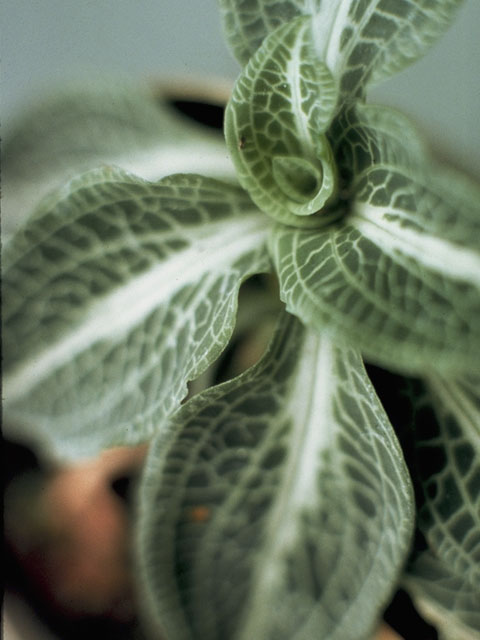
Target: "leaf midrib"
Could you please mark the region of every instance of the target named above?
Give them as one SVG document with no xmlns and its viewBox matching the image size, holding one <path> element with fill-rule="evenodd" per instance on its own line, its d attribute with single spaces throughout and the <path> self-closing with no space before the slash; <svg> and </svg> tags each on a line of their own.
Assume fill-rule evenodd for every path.
<svg viewBox="0 0 480 640">
<path fill-rule="evenodd" d="M 331 363 L 333 355 L 331 347 L 324 337 L 308 332 L 298 356 L 299 367 L 294 375 L 294 382 L 288 397 L 288 416 L 292 423 L 296 422 L 303 425 L 303 429 L 296 434 L 292 434 L 299 446 L 293 444 L 289 445 L 290 456 L 265 529 L 264 540 L 274 542 L 265 546 L 259 555 L 252 583 L 251 596 L 244 610 L 248 612 L 247 622 L 239 637 L 243 640 L 261 636 L 261 631 L 268 626 L 268 622 L 264 617 L 270 610 L 264 603 L 275 596 L 276 587 L 282 578 L 278 571 L 282 566 L 285 554 L 294 542 L 295 533 L 292 529 L 304 506 L 309 502 L 316 503 L 315 481 L 317 477 L 320 452 L 331 443 L 330 415 Z M 319 405 L 327 406 L 327 412 L 322 417 L 323 426 L 318 424 L 312 428 L 312 416 Z M 305 398 L 305 378 L 309 388 L 307 402 L 301 400 L 295 409 L 295 397 Z M 305 452 L 312 457 L 311 464 L 303 464 Z M 311 473 L 305 482 L 310 486 L 306 489 L 303 474 L 305 468 Z M 321 393 L 317 395 L 319 389 L 311 382 L 317 382 L 322 379 Z M 305 414 L 303 420 L 298 418 L 301 413 Z"/>
<path fill-rule="evenodd" d="M 120 340 L 149 313 L 169 299 L 178 290 L 201 279 L 202 275 L 232 263 L 232 257 L 235 253 L 237 258 L 258 248 L 265 241 L 268 219 L 254 212 L 249 218 L 245 215 L 234 221 L 226 220 L 216 223 L 216 232 L 212 234 L 214 245 L 208 244 L 202 252 L 195 238 L 191 238 L 189 247 L 169 257 L 168 273 L 163 262 L 130 281 L 127 286 L 122 287 L 101 299 L 78 320 L 77 330 L 70 331 L 68 335 L 60 338 L 55 345 L 45 347 L 40 353 L 36 352 L 19 364 L 4 380 L 4 392 L 7 402 L 13 402 L 27 393 L 49 374 L 86 349 L 103 340 Z M 143 288 L 141 308 L 131 303 L 139 294 L 139 283 Z M 219 232 L 223 227 L 228 230 L 227 238 Z M 199 270 L 196 263 L 201 255 L 203 259 Z M 225 242 L 229 237 L 234 241 L 229 245 Z"/>
</svg>

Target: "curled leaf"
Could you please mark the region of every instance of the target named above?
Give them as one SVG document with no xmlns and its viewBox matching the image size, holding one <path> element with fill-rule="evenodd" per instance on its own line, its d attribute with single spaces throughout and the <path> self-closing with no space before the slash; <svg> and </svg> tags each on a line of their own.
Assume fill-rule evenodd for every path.
<svg viewBox="0 0 480 640">
<path fill-rule="evenodd" d="M 453 173 L 437 172 L 421 161 L 421 147 L 402 149 L 398 131 L 374 132 L 370 123 L 376 115 L 383 116 L 384 125 L 391 116 L 376 108 L 359 110 L 357 122 L 363 125 L 345 137 L 341 144 L 343 158 L 340 168 L 340 175 L 357 172 L 350 188 L 350 210 L 344 224 L 325 230 L 290 229 L 280 225 L 273 230 L 270 247 L 280 282 L 280 294 L 288 309 L 309 325 L 322 329 L 326 326 L 357 346 L 370 361 L 411 374 L 425 373 L 433 368 L 449 377 L 477 371 L 480 358 L 480 333 L 478 319 L 480 313 L 479 188 L 463 180 L 459 181 Z M 410 138 L 410 129 L 405 129 L 406 140 Z"/>
<path fill-rule="evenodd" d="M 261 209 L 277 220 L 294 226 L 312 228 L 322 226 L 331 218 L 326 207 L 336 196 L 336 169 L 330 145 L 325 133 L 333 116 L 337 100 L 337 92 L 335 82 L 327 67 L 315 58 L 311 19 L 302 17 L 280 27 L 268 37 L 238 79 L 226 112 L 225 131 L 227 142 L 240 182 Z"/>
</svg>

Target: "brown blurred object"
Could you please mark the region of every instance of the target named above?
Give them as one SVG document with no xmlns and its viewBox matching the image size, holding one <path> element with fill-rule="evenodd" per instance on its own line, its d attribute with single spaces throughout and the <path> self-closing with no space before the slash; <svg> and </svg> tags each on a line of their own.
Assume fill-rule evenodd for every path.
<svg viewBox="0 0 480 640">
<path fill-rule="evenodd" d="M 45 599 L 64 616 L 104 616 L 121 621 L 130 621 L 134 614 L 130 565 L 130 527 L 126 504 L 113 490 L 112 485 L 115 480 L 133 473 L 141 466 L 147 447 L 118 448 L 107 451 L 97 458 L 47 474 L 38 472 L 16 479 L 8 489 L 5 498 L 5 536 L 21 566 Z"/>
<path fill-rule="evenodd" d="M 400 636 L 395 632 L 386 624 L 382 624 L 380 628 L 375 636 L 373 640 L 403 640 L 401 636 Z"/>
</svg>

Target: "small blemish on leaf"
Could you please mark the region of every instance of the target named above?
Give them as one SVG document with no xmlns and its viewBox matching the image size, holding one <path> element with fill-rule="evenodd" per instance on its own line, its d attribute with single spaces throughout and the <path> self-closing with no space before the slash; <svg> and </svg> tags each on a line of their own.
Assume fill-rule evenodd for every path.
<svg viewBox="0 0 480 640">
<path fill-rule="evenodd" d="M 204 505 L 199 505 L 192 508 L 189 513 L 189 521 L 196 523 L 202 523 L 207 521 L 210 517 L 211 513 L 211 509 Z"/>
</svg>

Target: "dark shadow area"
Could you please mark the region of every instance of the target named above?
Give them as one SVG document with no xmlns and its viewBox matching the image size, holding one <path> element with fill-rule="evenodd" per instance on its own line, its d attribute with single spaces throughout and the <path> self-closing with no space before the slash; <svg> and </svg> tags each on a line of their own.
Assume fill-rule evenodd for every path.
<svg viewBox="0 0 480 640">
<path fill-rule="evenodd" d="M 28 509 L 35 515 L 37 495 L 49 481 L 50 471 L 43 468 L 32 451 L 27 447 L 4 439 L 2 475 L 4 502 L 4 519 L 5 523 L 3 557 L 5 593 L 26 606 L 26 613 L 21 610 L 21 616 L 32 614 L 32 624 L 39 624 L 48 634 L 62 640 L 146 640 L 136 620 L 127 622 L 114 620 L 102 615 L 84 615 L 78 612 L 73 614 L 66 614 L 54 603 L 48 589 L 43 586 L 43 582 L 48 581 L 50 576 L 44 575 L 44 559 L 41 555 L 47 552 L 47 542 L 41 537 L 41 526 L 32 515 L 28 523 L 19 522 L 12 527 L 12 518 L 17 518 L 16 509 L 20 515 Z M 136 478 L 123 476 L 112 482 L 112 491 L 125 502 L 127 513 L 133 508 L 130 497 L 133 482 Z M 12 532 L 23 526 L 30 529 L 32 544 L 23 550 L 16 539 L 12 539 Z M 21 489 L 15 491 L 15 497 L 9 497 L 9 490 L 16 483 L 21 483 Z M 27 629 L 30 625 L 30 620 L 19 619 L 18 624 L 21 633 L 23 623 Z M 25 505 L 19 507 L 14 503 L 19 500 L 24 501 Z M 29 635 L 27 640 L 35 640 L 33 635 Z M 11 611 L 15 622 L 15 612 Z"/>
<path fill-rule="evenodd" d="M 411 599 L 406 592 L 402 590 L 398 590 L 384 613 L 384 620 L 400 635 L 406 640 L 438 640 L 438 635 L 434 627 L 427 623 L 418 613 Z"/>
<path fill-rule="evenodd" d="M 180 99 L 167 99 L 169 105 L 183 116 L 211 129 L 217 130 L 222 133 L 223 129 L 224 107 L 221 105 L 213 104 L 194 100 Z"/>
</svg>

